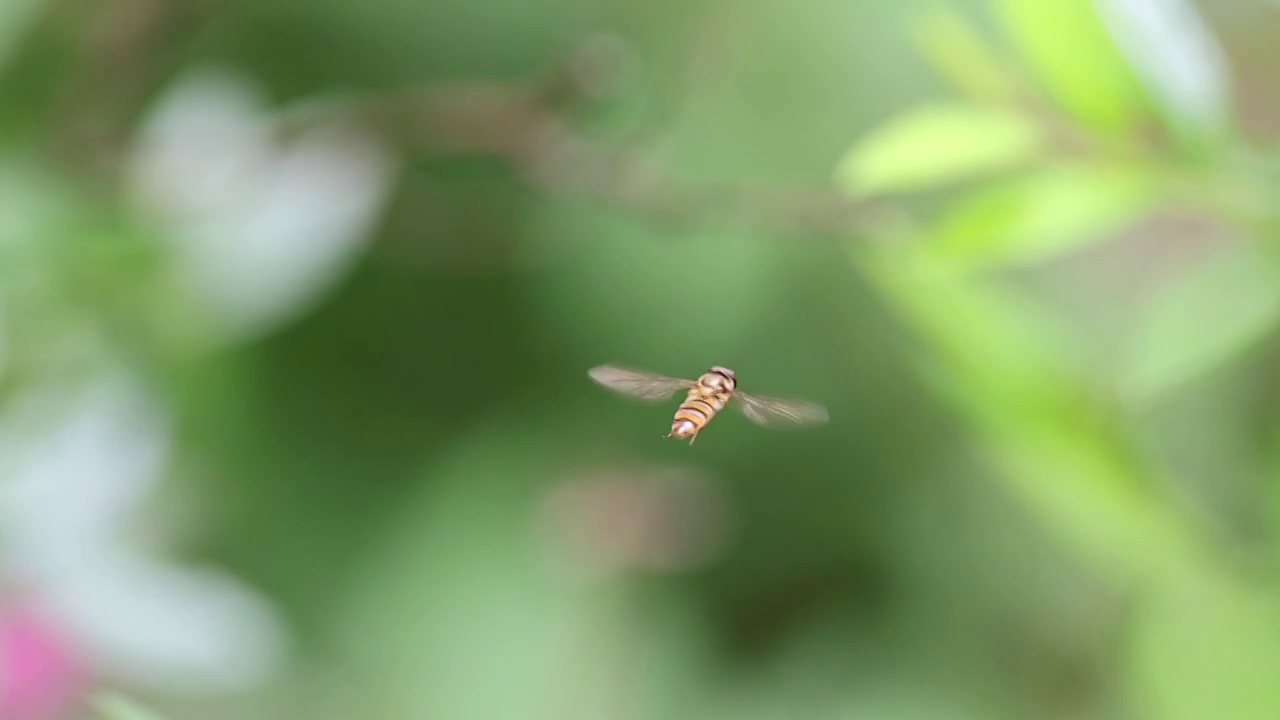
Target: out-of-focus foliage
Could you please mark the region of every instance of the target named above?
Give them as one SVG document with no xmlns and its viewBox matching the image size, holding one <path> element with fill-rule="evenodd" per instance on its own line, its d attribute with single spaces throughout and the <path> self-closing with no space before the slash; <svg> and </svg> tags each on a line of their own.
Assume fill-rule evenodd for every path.
<svg viewBox="0 0 1280 720">
<path fill-rule="evenodd" d="M 848 190 L 854 194 L 898 191 L 926 188 L 939 183 L 1003 169 L 1033 159 L 1043 141 L 1037 127 L 1020 116 L 999 110 L 956 105 L 921 108 L 871 135 L 845 161 L 839 171 Z"/>
<path fill-rule="evenodd" d="M 163 720 L 158 715 L 131 699 L 115 694 L 109 694 L 96 698 L 93 704 L 101 720 Z"/>
<path fill-rule="evenodd" d="M 0 5 L 0 524 L 0 716 L 3 720 L 573 718 L 1268 719 L 1280 712 L 1280 425 L 1274 372 L 1280 309 L 1276 63 L 1280 15 L 1264 1 L 1008 0 L 765 3 L 453 3 L 123 0 L 101 4 L 26 0 Z M 763 430 L 728 408 L 691 447 L 664 439 L 673 406 L 629 402 L 590 383 L 585 370 L 608 361 L 691 377 L 716 363 L 735 368 L 744 389 L 824 402 L 832 422 L 800 433 Z"/>
<path fill-rule="evenodd" d="M 1280 321 L 1280 271 L 1271 249 L 1252 245 L 1231 248 L 1174 278 L 1160 291 L 1155 294 L 1133 338 L 1123 387 L 1136 399 L 1171 392 L 1184 380 L 1195 377 L 1254 348 Z"/>
<path fill-rule="evenodd" d="M 1026 175 L 992 183 L 956 202 L 938 224 L 935 241 L 938 253 L 954 263 L 967 266 L 998 266 L 1009 263 L 1043 261 L 1087 243 L 1099 241 L 1108 233 L 1123 229 L 1149 211 L 1156 200 L 1158 176 L 1151 170 L 1126 166 L 1104 166 L 1085 163 L 1064 163 L 1042 167 Z"/>
<path fill-rule="evenodd" d="M 1280 665 L 1275 633 L 1280 616 L 1273 573 L 1245 572 L 1228 548 L 1201 526 L 1210 511 L 1184 509 L 1204 499 L 1170 500 L 1184 482 L 1218 485 L 1231 476 L 1194 477 L 1205 471 L 1150 452 L 1141 415 L 1156 403 L 1251 349 L 1276 326 L 1274 253 L 1265 248 L 1274 212 L 1218 203 L 1216 186 L 1227 178 L 1244 188 L 1267 179 L 1234 174 L 1238 155 L 1254 153 L 1244 142 L 1204 157 L 1203 146 L 1182 146 L 1189 123 L 1214 132 L 1228 113 L 1221 64 L 1198 17 L 1189 7 L 1164 2 L 1163 15 L 1144 5 L 1149 24 L 1132 22 L 1138 3 L 1101 1 L 1101 18 L 1084 3 L 995 3 L 1009 36 L 1057 106 L 1015 102 L 1026 120 L 1063 139 L 1060 148 L 1022 176 L 961 194 L 939 213 L 936 225 L 899 239 L 912 250 L 854 250 L 933 350 L 931 360 L 939 386 L 969 423 L 992 467 L 1060 534 L 1133 595 L 1116 675 L 1129 708 L 1143 718 L 1268 717 L 1280 707 L 1280 692 L 1268 678 Z M 997 289 L 979 273 L 992 269 L 992 260 L 1046 263 L 1086 242 L 1124 243 L 1126 229 L 1162 212 L 1192 211 L 1235 227 L 1231 245 L 1171 276 L 1132 314 L 1119 362 L 1103 363 L 1101 374 L 1069 361 L 1083 338 L 1062 313 L 1042 309 L 1025 319 L 1023 309 L 1035 303 L 1025 287 Z M 942 155 L 940 167 L 972 163 L 972 144 L 953 149 L 922 133 L 914 139 L 916 152 Z M 872 134 L 860 142 L 853 157 L 911 156 L 910 142 Z M 1166 113 L 1158 118 L 1111 42 L 1128 49 Z M 1143 282 L 1153 263 L 1130 268 L 1130 282 Z M 1169 45 L 1189 51 L 1190 62 L 1171 63 Z M 945 38 L 972 37 L 952 18 Z M 1093 292 L 1089 273 L 1076 274 L 1081 293 Z M 1010 108 L 1005 95 L 990 95 L 993 110 Z M 1035 99 L 1038 85 L 1032 84 L 1010 94 Z M 1163 123 L 1164 137 L 1137 132 Z M 962 90 L 975 86 L 970 73 L 959 78 Z"/>
<path fill-rule="evenodd" d="M 1090 129 L 1116 137 L 1133 130 L 1145 108 L 1144 93 L 1129 65 L 1125 61 L 1093 3 L 1058 0 L 1030 3 L 1013 0 L 995 0 L 991 4 L 1001 26 L 1027 68 L 1040 81 L 1037 86 Z"/>
</svg>

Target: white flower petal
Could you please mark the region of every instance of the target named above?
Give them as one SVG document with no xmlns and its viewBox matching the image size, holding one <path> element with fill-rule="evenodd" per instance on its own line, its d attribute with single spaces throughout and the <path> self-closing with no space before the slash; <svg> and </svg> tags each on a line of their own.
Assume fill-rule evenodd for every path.
<svg viewBox="0 0 1280 720">
<path fill-rule="evenodd" d="M 284 625 L 276 610 L 260 596 L 229 576 L 215 571 L 173 569 L 118 551 L 104 551 L 42 588 L 48 606 L 90 652 L 99 671 L 138 686 L 167 692 L 220 694 L 248 691 L 270 680 L 283 665 L 287 652 Z"/>
<path fill-rule="evenodd" d="M 389 163 L 376 147 L 353 133 L 320 131 L 307 135 L 278 157 L 258 199 L 205 224 L 175 231 L 187 249 L 186 268 L 192 280 L 212 304 L 220 310 L 232 334 L 247 335 L 286 322 L 337 279 L 364 242 L 388 189 Z"/>
<path fill-rule="evenodd" d="M 140 386 L 128 377 L 105 377 L 72 395 L 43 390 L 27 397 L 0 421 L 0 458 L 9 480 L 0 487 L 0 559 L 7 559 L 11 572 L 45 573 L 92 551 L 117 532 L 122 521 L 139 505 L 154 486 L 169 445 L 169 420 Z M 41 417 L 49 408 L 54 408 L 54 418 Z"/>
<path fill-rule="evenodd" d="M 217 70 L 199 70 L 188 76 L 162 98 L 144 123 L 134 144 L 130 162 L 130 182 L 134 203 L 172 223 L 206 221 L 234 211 L 257 196 L 272 158 L 270 129 L 263 119 L 265 101 L 258 89 L 235 74 Z"/>
<path fill-rule="evenodd" d="M 243 339 L 278 326 L 298 314 L 335 281 L 364 243 L 390 189 L 392 159 L 371 139 L 354 130 L 331 127 L 314 129 L 288 144 L 274 143 L 275 119 L 266 114 L 264 101 L 249 83 L 222 73 L 203 72 L 181 83 L 158 108 L 138 140 L 132 165 L 135 202 L 159 216 L 178 252 L 181 269 L 194 289 L 220 316 L 230 339 Z"/>
<path fill-rule="evenodd" d="M 1229 72 L 1224 52 L 1195 7 L 1189 0 L 1095 0 L 1095 5 L 1114 39 L 1140 77 L 1172 115 L 1195 126 L 1199 131 L 1214 134 L 1225 128 L 1229 109 Z"/>
</svg>

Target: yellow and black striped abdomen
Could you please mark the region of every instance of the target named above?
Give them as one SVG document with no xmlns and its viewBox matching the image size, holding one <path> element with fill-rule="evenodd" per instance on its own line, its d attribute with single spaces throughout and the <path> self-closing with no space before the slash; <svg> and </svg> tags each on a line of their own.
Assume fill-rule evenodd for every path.
<svg viewBox="0 0 1280 720">
<path fill-rule="evenodd" d="M 675 413 L 670 435 L 677 438 L 692 438 L 705 427 L 718 412 L 724 408 L 730 397 L 732 391 L 707 388 L 696 383 Z"/>
</svg>

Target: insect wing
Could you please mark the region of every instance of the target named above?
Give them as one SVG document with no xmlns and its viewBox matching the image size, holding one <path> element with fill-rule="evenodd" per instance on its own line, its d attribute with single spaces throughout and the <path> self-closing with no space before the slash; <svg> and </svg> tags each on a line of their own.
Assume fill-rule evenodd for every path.
<svg viewBox="0 0 1280 720">
<path fill-rule="evenodd" d="M 822 405 L 802 400 L 766 396 L 737 392 L 734 396 L 737 406 L 752 422 L 765 427 L 790 424 L 795 425 L 804 425 L 824 423 L 830 419 L 827 410 Z"/>
<path fill-rule="evenodd" d="M 690 380 L 671 377 L 645 371 L 610 365 L 604 365 L 593 368 L 587 372 L 590 378 L 599 384 L 614 391 L 649 401 L 660 401 L 668 398 L 678 390 L 690 388 L 694 383 Z"/>
</svg>

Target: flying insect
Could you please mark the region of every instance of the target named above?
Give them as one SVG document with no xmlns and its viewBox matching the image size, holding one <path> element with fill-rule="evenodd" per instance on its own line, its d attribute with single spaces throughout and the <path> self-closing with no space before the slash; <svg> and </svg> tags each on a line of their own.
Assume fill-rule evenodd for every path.
<svg viewBox="0 0 1280 720">
<path fill-rule="evenodd" d="M 602 365 L 589 370 L 588 375 L 595 382 L 613 391 L 651 402 L 666 400 L 678 391 L 686 391 L 686 397 L 675 412 L 668 438 L 685 439 L 692 445 L 698 434 L 726 406 L 732 404 L 754 423 L 764 427 L 783 425 L 807 425 L 827 422 L 828 411 L 821 405 L 803 400 L 746 393 L 737 389 L 736 373 L 727 367 L 714 366 L 694 380 L 680 378 L 614 365 Z"/>
</svg>

